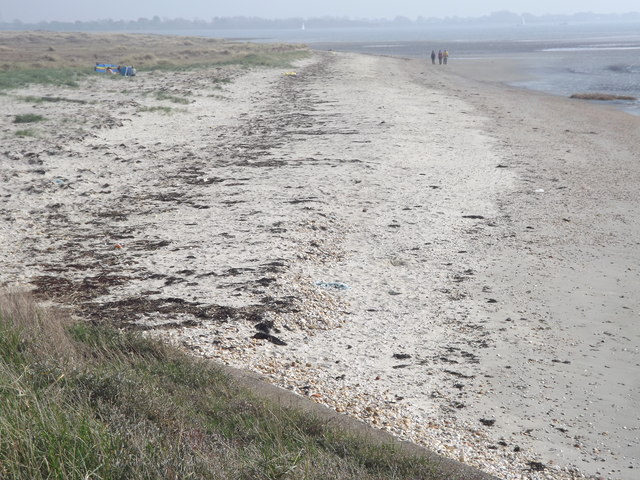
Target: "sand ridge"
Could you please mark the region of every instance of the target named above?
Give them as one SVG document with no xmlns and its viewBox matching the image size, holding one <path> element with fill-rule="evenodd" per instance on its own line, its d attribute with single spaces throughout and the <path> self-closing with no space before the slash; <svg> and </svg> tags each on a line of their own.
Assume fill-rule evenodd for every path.
<svg viewBox="0 0 640 480">
<path fill-rule="evenodd" d="M 630 323 L 637 317 L 637 215 L 631 208 L 638 179 L 637 120 L 621 113 L 459 78 L 418 61 L 320 52 L 298 66 L 295 77 L 280 70 L 227 71 L 223 69 L 175 74 L 143 74 L 124 84 L 97 77 L 75 90 L 32 88 L 0 99 L 8 113 L 2 125 L 6 138 L 1 158 L 3 184 L 2 285 L 32 284 L 38 293 L 73 305 L 82 316 L 142 328 L 205 356 L 263 373 L 272 382 L 503 478 L 581 478 L 580 472 L 628 479 L 637 467 L 638 431 L 638 329 Z M 35 110 L 52 119 L 35 138 L 11 138 L 10 115 Z M 31 105 L 15 96 L 54 94 L 64 98 L 93 99 L 93 104 Z M 148 107 L 168 104 L 148 95 L 158 89 L 189 100 L 166 114 Z M 234 80 L 220 90 L 211 86 L 217 75 Z"/>
</svg>

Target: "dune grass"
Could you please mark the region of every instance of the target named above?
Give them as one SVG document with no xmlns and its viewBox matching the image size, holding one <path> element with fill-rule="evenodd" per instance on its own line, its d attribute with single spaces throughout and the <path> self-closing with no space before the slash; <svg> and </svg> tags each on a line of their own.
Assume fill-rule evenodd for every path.
<svg viewBox="0 0 640 480">
<path fill-rule="evenodd" d="M 249 53 L 242 51 L 222 55 L 217 58 L 213 58 L 205 62 L 200 61 L 186 62 L 184 60 L 177 62 L 172 59 L 167 59 L 159 60 L 152 65 L 144 66 L 139 71 L 188 71 L 209 68 L 219 66 L 239 66 L 244 68 L 259 67 L 286 68 L 291 68 L 293 62 L 308 57 L 310 53 L 305 49 L 299 49 L 292 46 L 292 51 L 286 51 Z M 228 83 L 229 79 L 223 80 Z M 218 82 L 215 78 L 211 80 Z"/>
<path fill-rule="evenodd" d="M 141 71 L 182 71 L 209 68 L 217 66 L 238 65 L 242 67 L 275 67 L 290 68 L 291 62 L 309 55 L 308 51 L 296 51 L 294 52 L 255 54 L 240 55 L 229 58 L 220 58 L 206 62 L 196 61 L 192 63 L 186 62 L 174 63 L 170 60 L 159 61 L 155 63 L 139 69 Z M 0 90 L 7 90 L 21 88 L 34 84 L 56 86 L 76 87 L 81 80 L 95 74 L 92 69 L 83 69 L 71 68 L 65 69 L 45 67 L 39 68 L 18 68 L 0 72 Z M 114 80 L 118 80 L 128 78 L 120 76 L 110 76 Z M 44 97 L 39 101 L 53 101 Z"/>
<path fill-rule="evenodd" d="M 0 296 L 0 478 L 25 479 L 188 479 L 444 479 L 425 458 L 412 456 L 400 450 L 396 445 L 376 443 L 338 429 L 308 414 L 270 403 L 241 388 L 211 363 L 187 356 L 169 347 L 131 332 L 122 332 L 106 327 L 71 322 L 61 315 L 40 310 L 27 295 L 11 293 Z"/>
<path fill-rule="evenodd" d="M 19 137 L 33 137 L 37 136 L 37 134 L 35 130 L 31 129 L 20 129 L 15 131 L 15 135 Z"/>
<path fill-rule="evenodd" d="M 97 75 L 92 68 L 96 62 L 106 62 L 134 66 L 139 72 L 156 70 L 173 71 L 189 70 L 231 65 L 246 67 L 287 67 L 294 61 L 309 55 L 309 51 L 301 45 L 247 43 L 203 37 L 183 37 L 162 35 L 43 32 L 0 32 L 0 91 L 19 88 L 32 84 L 73 87 L 89 76 Z M 110 75 L 112 81 L 121 81 L 127 78 L 119 75 Z M 56 52 L 55 57 L 51 56 L 51 50 Z"/>
<path fill-rule="evenodd" d="M 68 103 L 85 104 L 90 103 L 86 100 L 82 100 L 66 98 L 62 97 L 46 96 L 23 96 L 19 97 L 16 97 L 20 100 L 29 103 L 37 104 L 50 103 Z"/>
<path fill-rule="evenodd" d="M 30 113 L 26 113 L 28 114 L 22 114 L 16 115 L 15 114 L 13 123 L 32 123 L 39 122 L 45 120 L 45 119 L 42 115 Z"/>
<path fill-rule="evenodd" d="M 173 103 L 182 104 L 188 104 L 192 102 L 189 99 L 171 94 L 165 91 L 160 91 L 155 94 L 156 99 L 169 101 Z"/>
<path fill-rule="evenodd" d="M 237 57 L 221 61 L 220 64 L 225 64 L 240 65 L 244 67 L 263 67 L 286 68 L 291 68 L 294 62 L 308 57 L 310 53 L 304 49 L 297 49 L 292 46 L 292 50 L 284 51 L 269 52 L 261 53 L 262 52 L 243 54 Z"/>
<path fill-rule="evenodd" d="M 89 75 L 92 71 L 88 69 L 74 69 L 50 68 L 43 67 L 39 68 L 20 68 L 4 71 L 0 71 L 0 90 L 5 90 L 19 88 L 32 84 L 37 84 L 57 86 L 63 86 L 76 87 L 81 79 Z"/>
<path fill-rule="evenodd" d="M 138 112 L 159 112 L 164 114 L 167 115 L 174 113 L 175 113 L 176 110 L 171 107 L 165 106 L 141 106 L 139 107 L 138 108 Z"/>
</svg>

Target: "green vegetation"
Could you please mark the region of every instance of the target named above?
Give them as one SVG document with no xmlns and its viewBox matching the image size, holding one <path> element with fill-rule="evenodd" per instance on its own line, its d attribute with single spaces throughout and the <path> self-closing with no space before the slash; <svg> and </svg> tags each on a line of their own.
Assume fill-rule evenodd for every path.
<svg viewBox="0 0 640 480">
<path fill-rule="evenodd" d="M 276 52 L 278 53 L 272 52 L 265 54 L 253 54 L 245 55 L 234 62 L 246 67 L 263 66 L 269 67 L 292 68 L 292 62 L 306 58 L 311 54 L 306 50 L 292 50 L 294 51 Z"/>
<path fill-rule="evenodd" d="M 170 101 L 174 103 L 183 104 L 187 104 L 192 103 L 187 99 L 185 98 L 172 95 L 164 91 L 159 91 L 161 92 L 156 92 L 156 95 L 155 95 L 158 100 L 166 100 Z"/>
<path fill-rule="evenodd" d="M 342 431 L 306 413 L 284 408 L 261 399 L 238 385 L 210 363 L 187 356 L 169 347 L 136 334 L 88 324 L 72 324 L 60 315 L 40 311 L 30 298 L 17 294 L 4 294 L 0 299 L 0 478 L 35 479 L 260 479 L 442 479 L 451 477 L 443 474 L 437 475 L 425 458 L 410 456 L 394 446 L 370 441 Z"/>
<path fill-rule="evenodd" d="M 214 78 L 211 80 L 213 84 L 213 89 L 218 90 L 222 90 L 222 85 L 225 84 L 229 84 L 233 81 L 229 78 Z"/>
<path fill-rule="evenodd" d="M 0 90 L 19 88 L 32 84 L 37 84 L 59 86 L 67 86 L 76 87 L 79 80 L 91 73 L 91 70 L 68 69 L 52 68 L 19 68 L 0 71 Z"/>
<path fill-rule="evenodd" d="M 15 115 L 14 118 L 14 123 L 32 123 L 42 121 L 46 118 L 38 114 L 29 113 L 27 114 L 23 114 Z"/>
<path fill-rule="evenodd" d="M 32 84 L 77 87 L 79 81 L 94 73 L 92 69 L 84 69 L 72 68 L 66 69 L 41 67 L 43 68 L 19 68 L 7 70 L 0 70 L 0 91 L 25 87 Z M 309 52 L 305 50 L 294 50 L 286 52 L 272 52 L 234 56 L 204 63 L 193 63 L 185 65 L 174 65 L 169 62 L 160 62 L 156 65 L 139 69 L 149 71 L 161 70 L 166 71 L 183 71 L 207 68 L 218 65 L 239 65 L 245 67 L 257 67 L 261 66 L 291 68 L 291 62 L 308 56 Z M 74 101 L 53 97 L 25 97 L 35 101 Z M 119 79 L 126 78 L 120 76 L 111 76 L 111 78 Z"/>
<path fill-rule="evenodd" d="M 83 104 L 89 103 L 85 100 L 75 99 L 71 99 L 60 97 L 56 97 L 44 96 L 40 97 L 34 96 L 23 96 L 18 98 L 25 102 L 38 104 L 45 103 L 57 103 L 62 102 Z"/>
<path fill-rule="evenodd" d="M 199 37 L 113 33 L 74 33 L 43 31 L 31 32 L 7 32 L 3 37 L 2 55 L 3 61 L 0 65 L 0 91 L 18 88 L 33 84 L 77 86 L 78 82 L 88 76 L 104 81 L 105 75 L 96 75 L 93 67 L 97 61 L 112 62 L 122 65 L 133 65 L 139 72 L 157 70 L 180 71 L 232 65 L 251 67 L 260 66 L 289 68 L 292 61 L 306 57 L 312 53 L 303 45 L 241 42 Z M 118 75 L 107 75 L 113 81 L 122 81 L 125 77 Z"/>
<path fill-rule="evenodd" d="M 69 34 L 54 32 L 15 32 L 5 39 L 12 46 L 4 51 L 5 61 L 0 67 L 0 91 L 19 88 L 34 84 L 73 87 L 88 76 L 98 77 L 92 68 L 97 59 L 118 62 L 123 65 L 134 65 L 138 71 L 182 71 L 232 65 L 247 67 L 263 66 L 289 68 L 292 62 L 310 55 L 310 50 L 300 45 L 243 43 L 196 37 L 151 36 L 120 34 Z M 107 75 L 113 81 L 119 81 L 126 77 L 118 75 Z M 50 51 L 55 51 L 58 56 L 52 57 Z M 41 101 L 56 101 L 43 97 Z"/>
<path fill-rule="evenodd" d="M 34 137 L 36 136 L 36 132 L 32 129 L 20 129 L 15 132 L 15 135 L 21 137 Z"/>
<path fill-rule="evenodd" d="M 153 106 L 151 107 L 143 106 L 138 109 L 139 112 L 161 112 L 168 115 L 174 112 L 174 110 L 172 107 L 164 106 Z"/>
<path fill-rule="evenodd" d="M 218 66 L 236 65 L 247 68 L 256 67 L 291 68 L 294 61 L 306 58 L 311 54 L 307 49 L 293 49 L 284 51 L 272 52 L 246 53 L 234 54 L 230 52 L 226 55 L 222 55 L 217 59 L 204 62 L 194 62 L 175 64 L 168 60 L 159 60 L 156 65 L 140 68 L 144 71 L 188 71 L 208 68 Z"/>
</svg>

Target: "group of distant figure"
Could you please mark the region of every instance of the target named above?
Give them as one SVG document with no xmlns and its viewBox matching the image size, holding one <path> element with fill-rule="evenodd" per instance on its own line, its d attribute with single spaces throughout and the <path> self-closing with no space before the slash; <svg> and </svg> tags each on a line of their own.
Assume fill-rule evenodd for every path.
<svg viewBox="0 0 640 480">
<path fill-rule="evenodd" d="M 432 64 L 436 64 L 436 57 L 438 60 L 439 64 L 444 64 L 446 65 L 448 61 L 449 54 L 448 50 L 441 50 L 436 54 L 435 50 L 432 50 L 431 55 Z"/>
</svg>

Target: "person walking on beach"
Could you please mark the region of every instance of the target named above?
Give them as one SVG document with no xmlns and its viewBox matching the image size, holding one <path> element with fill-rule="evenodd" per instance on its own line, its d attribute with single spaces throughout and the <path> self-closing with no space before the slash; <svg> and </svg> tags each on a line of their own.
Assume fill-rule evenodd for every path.
<svg viewBox="0 0 640 480">
<path fill-rule="evenodd" d="M 443 55 L 443 63 L 446 65 L 448 61 L 449 54 L 448 50 L 444 50 Z"/>
<path fill-rule="evenodd" d="M 435 64 L 436 55 L 435 50 L 432 50 L 431 55 L 432 64 Z"/>
<path fill-rule="evenodd" d="M 439 50 L 438 54 L 438 58 L 439 64 L 442 64 L 443 58 L 443 54 L 442 50 Z"/>
</svg>

